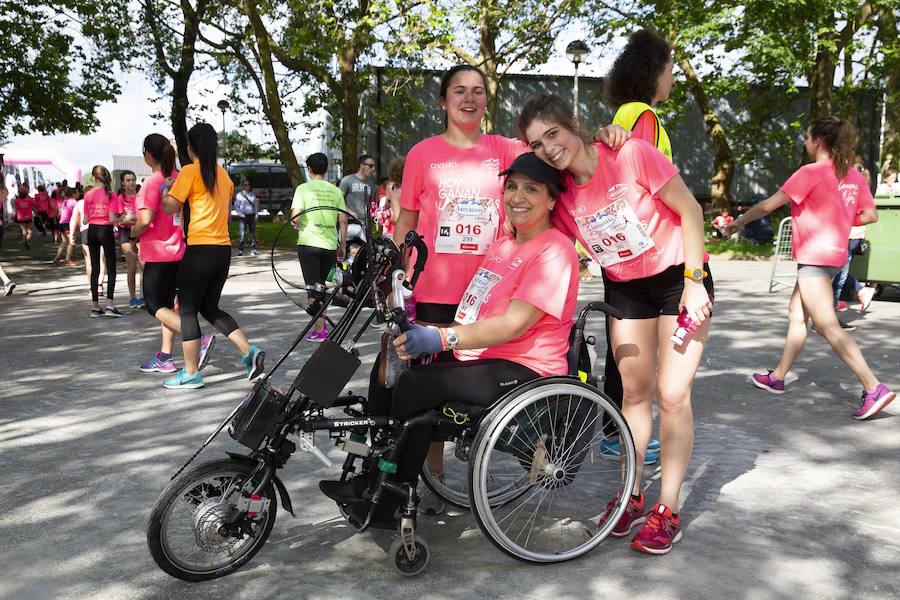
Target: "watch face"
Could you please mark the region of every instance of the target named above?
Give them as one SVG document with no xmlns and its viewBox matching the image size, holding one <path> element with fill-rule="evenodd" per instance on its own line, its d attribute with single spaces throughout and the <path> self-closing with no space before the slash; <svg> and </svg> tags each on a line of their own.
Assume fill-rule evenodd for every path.
<svg viewBox="0 0 900 600">
<path fill-rule="evenodd" d="M 703 271 L 698 269 L 696 269 L 692 271 L 692 275 L 693 279 L 697 280 L 701 280 L 703 277 Z"/>
</svg>

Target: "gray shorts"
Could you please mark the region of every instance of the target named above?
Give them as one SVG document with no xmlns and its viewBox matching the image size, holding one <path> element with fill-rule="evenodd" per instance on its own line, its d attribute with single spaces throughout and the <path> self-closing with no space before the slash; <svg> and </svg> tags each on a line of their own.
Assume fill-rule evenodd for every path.
<svg viewBox="0 0 900 600">
<path fill-rule="evenodd" d="M 802 264 L 798 264 L 797 278 L 816 277 L 822 277 L 826 278 L 830 281 L 841 271 L 842 267 L 840 266 L 825 266 Z"/>
</svg>

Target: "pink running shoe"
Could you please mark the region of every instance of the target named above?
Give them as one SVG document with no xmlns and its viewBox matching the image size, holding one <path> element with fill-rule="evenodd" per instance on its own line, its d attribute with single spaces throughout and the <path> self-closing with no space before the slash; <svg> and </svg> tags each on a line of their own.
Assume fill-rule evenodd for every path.
<svg viewBox="0 0 900 600">
<path fill-rule="evenodd" d="M 773 394 L 785 394 L 785 388 L 784 381 L 776 378 L 772 376 L 773 370 L 768 370 L 766 374 L 760 373 L 755 373 L 751 376 L 751 380 L 756 387 L 763 389 Z"/>
<path fill-rule="evenodd" d="M 327 337 L 327 330 L 323 329 L 324 330 L 311 332 L 306 336 L 305 340 L 310 343 L 322 343 Z"/>
<path fill-rule="evenodd" d="M 671 549 L 673 544 L 679 541 L 683 535 L 680 529 L 680 516 L 673 515 L 671 509 L 658 502 L 647 515 L 647 521 L 632 540 L 631 547 L 636 550 L 650 554 L 659 555 L 668 553 Z"/>
<path fill-rule="evenodd" d="M 883 384 L 879 384 L 873 392 L 869 393 L 863 392 L 862 397 L 862 401 L 857 411 L 853 413 L 852 418 L 859 420 L 864 420 L 873 416 L 879 412 L 891 402 L 897 395 Z"/>
<path fill-rule="evenodd" d="M 643 513 L 644 501 L 643 494 L 638 498 L 630 497 L 625 511 L 609 535 L 613 537 L 618 538 L 627 536 L 633 528 L 644 523 L 647 519 L 647 515 Z M 617 493 L 616 497 L 608 503 L 607 510 L 598 522 L 598 528 L 602 527 L 614 510 L 619 501 L 619 494 Z"/>
</svg>

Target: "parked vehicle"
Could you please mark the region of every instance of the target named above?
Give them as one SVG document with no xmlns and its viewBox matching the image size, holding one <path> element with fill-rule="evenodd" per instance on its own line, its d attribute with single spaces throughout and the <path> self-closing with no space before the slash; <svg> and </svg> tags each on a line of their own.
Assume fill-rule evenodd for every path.
<svg viewBox="0 0 900 600">
<path fill-rule="evenodd" d="M 294 191 L 294 187 L 291 182 L 284 165 L 275 162 L 261 161 L 247 161 L 228 165 L 227 170 L 235 184 L 235 192 L 240 190 L 240 183 L 243 178 L 248 180 L 253 191 L 259 200 L 260 218 L 273 217 L 279 213 L 288 214 Z M 301 165 L 304 181 L 308 180 L 305 167 Z"/>
</svg>

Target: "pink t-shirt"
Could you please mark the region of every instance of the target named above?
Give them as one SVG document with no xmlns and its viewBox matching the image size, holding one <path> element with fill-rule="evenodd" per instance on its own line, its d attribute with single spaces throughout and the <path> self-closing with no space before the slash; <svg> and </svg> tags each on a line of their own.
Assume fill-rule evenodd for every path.
<svg viewBox="0 0 900 600">
<path fill-rule="evenodd" d="M 38 192 L 35 196 L 35 203 L 34 207 L 36 212 L 43 214 L 47 214 L 49 207 L 50 199 L 49 195 L 44 192 Z"/>
<path fill-rule="evenodd" d="M 136 214 L 135 204 L 136 196 L 131 196 L 126 193 L 121 194 L 116 194 L 112 204 L 114 213 L 123 215 L 129 219 L 134 219 Z M 123 228 L 128 228 L 132 226 L 127 225 Z"/>
<path fill-rule="evenodd" d="M 75 198 L 66 198 L 60 205 L 59 211 L 60 215 L 60 224 L 68 224 L 71 220 L 77 201 Z"/>
<path fill-rule="evenodd" d="M 681 217 L 663 202 L 657 193 L 665 184 L 678 174 L 678 170 L 654 146 L 641 139 L 629 139 L 617 152 L 600 143 L 593 144 L 598 153 L 598 164 L 592 179 L 583 185 L 576 185 L 568 172 L 564 173 L 565 191 L 550 217 L 554 225 L 567 235 L 578 239 L 613 281 L 630 281 L 655 275 L 672 266 L 684 263 Z"/>
<path fill-rule="evenodd" d="M 139 257 L 146 262 L 169 262 L 181 260 L 185 252 L 184 234 L 181 225 L 175 223 L 175 218 L 180 215 L 167 215 L 162 205 L 162 199 L 160 190 L 166 178 L 158 171 L 147 178 L 138 193 L 134 203 L 137 210 L 154 210 L 154 216 L 149 226 L 140 236 Z M 172 176 L 178 175 L 176 171 Z"/>
<path fill-rule="evenodd" d="M 843 180 L 838 179 L 831 160 L 824 160 L 805 165 L 797 170 L 780 189 L 791 198 L 792 230 L 792 252 L 794 260 L 799 263 L 822 266 L 843 266 L 847 259 L 849 233 L 857 214 L 868 208 L 874 208 L 875 204 L 867 183 L 860 172 L 851 167 Z"/>
<path fill-rule="evenodd" d="M 90 189 L 85 195 L 84 200 L 84 210 L 88 217 L 88 224 L 101 225 L 107 225 L 111 224 L 108 213 L 112 212 L 113 200 L 113 196 L 108 194 L 103 187 Z"/>
<path fill-rule="evenodd" d="M 715 227 L 719 228 L 723 228 L 730 224 L 734 221 L 734 217 L 730 215 L 719 215 L 713 219 L 712 224 Z"/>
<path fill-rule="evenodd" d="M 401 206 L 405 209 L 418 212 L 417 232 L 423 236 L 429 252 L 426 266 L 416 285 L 414 296 L 418 302 L 456 305 L 490 245 L 502 231 L 505 214 L 502 205 L 502 180 L 497 174 L 528 148 L 523 143 L 503 136 L 483 135 L 478 145 L 472 148 L 462 149 L 450 145 L 440 134 L 421 141 L 412 148 L 406 157 L 401 195 Z"/>
<path fill-rule="evenodd" d="M 545 313 L 532 327 L 518 338 L 490 348 L 455 351 L 458 360 L 504 359 L 520 364 L 542 375 L 566 374 L 568 370 L 567 359 L 570 332 L 576 307 L 579 281 L 578 255 L 571 241 L 557 229 L 551 229 L 536 236 L 524 244 L 518 244 L 510 237 L 502 236 L 491 246 L 466 290 L 457 310 L 457 321 L 467 323 L 505 314 L 512 300 L 520 300 L 537 308 Z"/>
<path fill-rule="evenodd" d="M 14 201 L 16 213 L 16 217 L 19 222 L 31 221 L 33 217 L 33 212 L 35 201 L 32 197 L 27 196 L 23 198 L 17 196 Z"/>
</svg>

